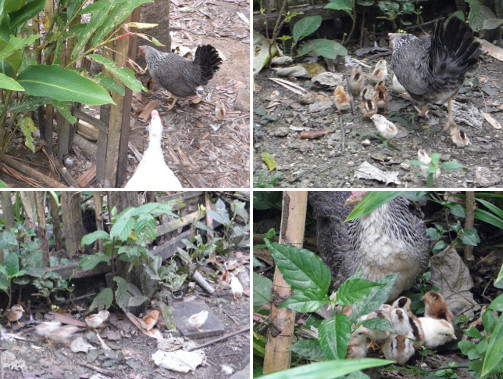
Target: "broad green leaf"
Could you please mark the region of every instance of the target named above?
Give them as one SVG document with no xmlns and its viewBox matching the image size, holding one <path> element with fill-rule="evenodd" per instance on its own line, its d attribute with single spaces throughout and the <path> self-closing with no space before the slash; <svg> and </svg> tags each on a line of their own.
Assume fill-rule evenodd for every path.
<svg viewBox="0 0 503 379">
<path fill-rule="evenodd" d="M 383 287 L 384 285 L 373 282 L 363 279 L 354 279 L 350 280 L 347 280 L 338 288 L 337 293 L 337 303 L 343 305 L 350 305 L 354 303 L 362 300 L 371 292 L 372 288 L 377 287 Z"/>
<path fill-rule="evenodd" d="M 107 239 L 109 238 L 109 234 L 107 232 L 98 230 L 84 236 L 83 237 L 81 241 L 81 246 L 88 245 L 95 242 L 96 240 L 101 239 Z"/>
<path fill-rule="evenodd" d="M 70 110 L 68 106 L 65 102 L 62 102 L 54 100 L 52 103 L 54 107 L 70 124 L 74 124 L 77 122 L 77 118 L 71 114 Z"/>
<path fill-rule="evenodd" d="M 313 289 L 318 291 L 322 295 L 327 293 L 330 283 L 331 277 L 329 269 L 319 256 L 308 250 L 294 246 L 284 245 L 266 240 L 266 244 L 273 257 L 275 262 L 287 283 L 295 290 Z"/>
<path fill-rule="evenodd" d="M 0 73 L 0 89 L 4 89 L 16 91 L 24 91 L 24 89 L 17 81 L 2 73 Z M 5 63 L 7 66 L 7 62 L 2 62 Z"/>
<path fill-rule="evenodd" d="M 463 169 L 467 168 L 463 165 L 457 162 L 451 161 L 441 164 L 440 167 L 443 172 L 446 172 L 459 169 Z"/>
<path fill-rule="evenodd" d="M 499 18 L 491 18 L 484 20 L 483 24 L 482 29 L 487 30 L 491 30 L 500 27 L 503 23 L 503 19 Z"/>
<path fill-rule="evenodd" d="M 10 27 L 12 31 L 32 18 L 40 12 L 44 7 L 46 0 L 34 0 L 29 2 L 24 6 L 16 11 L 9 14 L 10 18 Z"/>
<path fill-rule="evenodd" d="M 141 305 L 146 302 L 149 298 L 145 296 L 132 296 L 129 300 L 128 306 L 131 307 L 137 307 Z"/>
<path fill-rule="evenodd" d="M 108 263 L 110 259 L 105 255 L 103 253 L 100 253 L 96 254 L 88 255 L 81 259 L 80 263 L 79 261 L 79 266 L 82 270 L 86 271 L 92 269 L 102 262 L 106 262 Z"/>
<path fill-rule="evenodd" d="M 258 274 L 254 272 L 253 275 L 253 308 L 254 312 L 258 312 L 264 305 L 270 302 L 272 290 L 272 282 L 270 279 Z"/>
<path fill-rule="evenodd" d="M 387 299 L 390 292 L 394 285 L 396 278 L 398 274 L 394 272 L 394 274 L 383 277 L 376 280 L 377 283 L 384 284 L 385 286 L 381 288 L 377 287 L 372 289 L 371 293 L 363 300 L 355 303 L 351 306 L 354 316 L 357 317 L 367 314 L 375 310 L 384 303 Z"/>
<path fill-rule="evenodd" d="M 5 75 L 10 78 L 14 78 L 15 74 L 14 70 L 10 64 L 6 61 L 0 61 L 0 73 Z M 23 89 L 22 89 L 23 91 L 25 90 Z M 1 45 L 1 40 L 0 43 Z"/>
<path fill-rule="evenodd" d="M 440 239 L 441 238 L 441 234 L 434 228 L 427 228 L 426 231 L 432 241 L 435 241 Z"/>
<path fill-rule="evenodd" d="M 419 165 L 427 167 L 430 165 L 426 163 L 421 161 L 413 160 L 411 160 L 407 162 L 412 165 Z"/>
<path fill-rule="evenodd" d="M 117 238 L 121 241 L 125 242 L 128 238 L 133 230 L 135 224 L 135 220 L 131 217 L 119 217 L 116 222 L 112 227 L 110 231 L 110 237 L 113 239 Z"/>
<path fill-rule="evenodd" d="M 278 308 L 288 308 L 296 311 L 301 313 L 314 312 L 318 310 L 321 307 L 329 303 L 329 299 L 327 295 L 320 294 L 319 291 L 311 289 L 305 289 L 301 291 L 298 290 L 284 302 Z"/>
<path fill-rule="evenodd" d="M 376 329 L 384 331 L 392 332 L 396 332 L 392 327 L 390 321 L 386 319 L 377 318 L 373 318 L 371 319 L 363 320 L 362 323 L 363 326 L 369 329 L 375 330 Z"/>
<path fill-rule="evenodd" d="M 0 61 L 6 60 L 16 71 L 19 67 L 22 62 L 18 60 L 21 58 L 20 54 L 18 50 L 22 50 L 26 45 L 30 45 L 40 37 L 39 33 L 38 35 L 31 35 L 26 37 L 12 36 L 7 44 L 5 40 L 0 40 Z M 14 61 L 10 60 L 11 53 L 18 56 Z"/>
<path fill-rule="evenodd" d="M 461 240 L 463 244 L 469 245 L 476 246 L 480 243 L 480 239 L 477 232 L 475 228 L 469 228 L 471 229 L 466 229 L 464 230 L 462 235 L 461 236 Z"/>
<path fill-rule="evenodd" d="M 134 74 L 129 68 L 125 67 L 120 68 L 116 65 L 114 61 L 104 57 L 98 54 L 91 54 L 86 57 L 94 60 L 99 63 L 104 65 L 111 73 L 125 85 L 129 88 L 134 91 L 140 91 L 144 89 L 140 81 L 136 79 Z"/>
<path fill-rule="evenodd" d="M 333 0 L 326 4 L 324 8 L 328 9 L 345 11 L 347 13 L 351 16 L 352 16 L 353 6 L 352 0 Z"/>
<path fill-rule="evenodd" d="M 458 343 L 459 350 L 460 349 L 462 353 L 462 354 L 467 355 L 471 350 L 475 348 L 476 345 L 472 342 L 467 340 L 463 340 Z"/>
<path fill-rule="evenodd" d="M 503 288 L 503 265 L 502 265 L 499 272 L 498 276 L 495 280 L 494 286 L 497 288 Z"/>
<path fill-rule="evenodd" d="M 9 107 L 7 111 L 16 113 L 35 110 L 41 106 L 47 104 L 52 104 L 53 100 L 47 97 L 40 97 L 28 96 L 23 99 L 21 103 L 12 102 Z"/>
<path fill-rule="evenodd" d="M 13 252 L 4 252 L 5 256 L 4 257 L 3 265 L 4 265 L 7 276 L 13 276 L 17 273 L 18 273 L 20 268 L 19 265 L 19 258 L 17 254 Z"/>
<path fill-rule="evenodd" d="M 322 22 L 322 16 L 309 16 L 303 18 L 296 22 L 293 28 L 292 35 L 295 42 L 297 42 L 302 39 L 308 36 L 318 29 Z"/>
<path fill-rule="evenodd" d="M 35 147 L 33 144 L 33 139 L 32 134 L 34 130 L 35 132 L 35 126 L 33 121 L 31 117 L 26 117 L 19 120 L 19 124 L 21 131 L 25 137 L 25 145 L 33 152 L 35 152 Z"/>
<path fill-rule="evenodd" d="M 300 356 L 307 359 L 312 360 L 320 360 L 326 358 L 321 348 L 318 340 L 313 338 L 308 339 L 302 339 L 290 346 L 290 350 Z"/>
<path fill-rule="evenodd" d="M 431 160 L 431 165 L 434 166 L 438 166 L 438 165 L 440 161 L 440 154 L 436 153 L 432 153 L 430 156 Z"/>
<path fill-rule="evenodd" d="M 113 299 L 113 292 L 111 288 L 106 288 L 100 292 L 94 299 L 89 309 L 91 311 L 96 308 L 101 309 L 107 309 L 112 305 Z"/>
<path fill-rule="evenodd" d="M 6 13 L 10 13 L 18 10 L 25 4 L 26 0 L 5 0 L 3 7 L 3 11 Z M 1 8 L 0 6 L 0 10 L 2 10 Z"/>
<path fill-rule="evenodd" d="M 484 338 L 485 338 L 480 332 L 477 328 L 477 327 L 474 326 L 469 329 L 470 330 L 465 330 L 464 333 L 466 336 L 474 338 L 477 338 L 481 340 Z"/>
<path fill-rule="evenodd" d="M 261 157 L 262 159 L 266 164 L 270 172 L 276 168 L 276 164 L 274 159 L 270 154 L 266 152 L 262 152 Z"/>
<path fill-rule="evenodd" d="M 489 307 L 489 309 L 498 311 L 499 312 L 503 312 L 503 294 L 500 295 L 492 301 Z"/>
<path fill-rule="evenodd" d="M 398 196 L 403 192 L 401 191 L 372 191 L 367 194 L 356 206 L 353 210 L 348 216 L 344 222 L 345 222 L 362 217 L 373 211 L 392 200 Z"/>
<path fill-rule="evenodd" d="M 28 94 L 35 96 L 45 96 L 60 101 L 71 101 L 91 105 L 114 104 L 108 93 L 101 87 L 89 79 L 79 75 L 73 71 L 65 69 L 58 65 L 32 65 L 24 69 L 20 74 L 17 81 L 23 86 Z"/>
<path fill-rule="evenodd" d="M 124 308 L 128 306 L 130 298 L 133 296 L 129 290 L 128 292 L 128 284 L 133 285 L 122 278 L 118 276 L 116 276 L 112 279 L 117 283 L 117 288 L 115 292 L 116 301 L 118 306 L 122 308 Z"/>
<path fill-rule="evenodd" d="M 7 184 L 1 180 L 0 181 L 0 188 L 9 188 Z"/>
<path fill-rule="evenodd" d="M 126 93 L 123 87 L 110 77 L 102 73 L 99 73 L 95 78 L 101 86 L 105 88 L 106 90 L 115 92 L 122 96 Z"/>
<path fill-rule="evenodd" d="M 499 322 L 496 327 L 493 334 L 491 335 L 490 340 L 483 362 L 482 370 L 481 375 L 483 377 L 488 374 L 500 363 L 503 358 L 503 344 L 500 342 L 503 341 L 503 317 L 500 317 Z M 491 313 L 490 311 L 485 313 Z"/>
<path fill-rule="evenodd" d="M 316 39 L 308 41 L 302 45 L 298 52 L 298 57 L 309 53 L 314 52 L 320 56 L 330 59 L 335 59 L 339 56 L 343 56 L 347 55 L 347 49 L 337 42 L 332 40 L 324 39 Z"/>
<path fill-rule="evenodd" d="M 352 372 L 363 370 L 368 368 L 388 365 L 395 362 L 393 361 L 371 358 L 365 358 L 361 359 L 350 359 L 342 361 L 332 361 L 312 363 L 291 369 L 280 371 L 260 377 L 266 379 L 330 379 L 340 377 Z"/>
<path fill-rule="evenodd" d="M 443 250 L 446 246 L 447 248 L 447 244 L 443 241 L 439 241 L 434 245 L 433 249 L 434 251 L 438 251 Z"/>
<path fill-rule="evenodd" d="M 319 340 L 320 346 L 325 355 L 329 359 L 342 359 L 345 357 L 347 349 L 347 344 L 349 343 L 351 331 L 351 321 L 345 314 L 335 314 L 333 318 L 321 322 L 319 329 Z"/>
<path fill-rule="evenodd" d="M 356 0 L 356 3 L 361 6 L 370 6 L 374 5 L 374 0 Z"/>
<path fill-rule="evenodd" d="M 124 1 L 114 1 L 114 8 L 110 11 L 108 16 L 101 25 L 96 32 L 91 42 L 91 46 L 95 46 L 104 41 L 107 35 L 111 32 L 127 17 L 132 13 L 134 9 L 145 3 L 153 1 L 151 0 L 134 0 Z"/>
<path fill-rule="evenodd" d="M 451 206 L 449 206 L 449 207 L 451 214 L 455 216 L 465 218 L 466 216 L 464 207 L 460 204 L 455 204 Z"/>
</svg>

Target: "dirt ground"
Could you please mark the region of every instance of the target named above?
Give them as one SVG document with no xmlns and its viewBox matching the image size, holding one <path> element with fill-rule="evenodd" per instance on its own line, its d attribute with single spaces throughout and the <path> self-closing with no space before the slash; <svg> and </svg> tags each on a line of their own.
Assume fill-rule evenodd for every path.
<svg viewBox="0 0 503 379">
<path fill-rule="evenodd" d="M 27 317 L 21 320 L 24 326 L 12 331 L 8 328 L 2 332 L 4 340 L 6 332 L 16 334 L 17 338 L 3 341 L 3 366 L 5 378 L 13 379 L 18 378 L 125 378 L 143 379 L 168 378 L 226 378 L 241 379 L 249 377 L 250 350 L 249 330 L 202 348 L 206 359 L 193 373 L 183 374 L 157 367 L 151 356 L 159 349 L 156 339 L 147 336 L 138 330 L 122 313 L 111 310 L 111 316 L 105 328 L 99 331 L 100 335 L 111 350 L 102 350 L 93 331 L 85 331 L 75 334 L 73 340 L 82 335 L 88 343 L 94 346 L 94 350 L 87 352 L 73 352 L 70 347 L 62 344 L 50 346 L 36 335 L 33 329 L 35 322 L 27 321 Z M 249 296 L 245 295 L 234 301 L 230 290 L 225 290 L 209 295 L 198 287 L 193 292 L 176 301 L 193 301 L 206 303 L 224 325 L 224 336 L 249 326 Z M 176 329 L 168 331 L 164 323 L 160 321 L 160 329 L 166 341 L 172 338 L 180 338 L 181 334 Z M 221 336 L 193 340 L 197 346 L 215 340 Z M 232 368 L 232 373 L 223 373 L 222 364 Z M 177 342 L 166 343 L 176 351 Z M 78 318 L 77 314 L 72 314 L 73 318 Z M 168 351 L 165 344 L 163 350 Z"/>
<path fill-rule="evenodd" d="M 267 168 L 261 157 L 262 152 L 270 153 L 277 165 L 277 171 L 283 173 L 282 179 L 275 185 L 283 187 L 332 188 L 363 187 L 426 187 L 426 180 L 418 175 L 419 168 L 407 162 L 417 159 L 417 151 L 422 148 L 429 154 L 440 153 L 441 164 L 450 161 L 455 161 L 465 166 L 467 170 L 458 170 L 441 173 L 437 182 L 437 187 L 453 187 L 466 188 L 495 187 L 502 184 L 503 169 L 500 163 L 502 159 L 502 130 L 491 126 L 484 118 L 481 112 L 489 114 L 501 125 L 503 121 L 503 82 L 501 78 L 502 62 L 484 55 L 476 72 L 467 76 L 463 87 L 455 98 L 463 107 L 453 113 L 458 126 L 469 135 L 471 145 L 465 148 L 457 148 L 443 128 L 447 121 L 447 107 L 430 105 L 429 119 L 419 119 L 410 101 L 397 96 L 390 96 L 387 118 L 391 119 L 398 127 L 398 135 L 390 142 L 397 150 L 386 147 L 381 139 L 376 136 L 377 131 L 372 121 L 362 117 L 358 102 L 354 102 L 354 115 L 349 111 L 341 115 L 342 127 L 333 102 L 333 88 L 321 88 L 304 79 L 294 79 L 295 84 L 300 85 L 313 95 L 309 101 L 268 79 L 279 76 L 270 69 L 265 69 L 256 76 L 255 81 L 258 90 L 254 92 L 254 181 L 257 181 L 257 174 L 265 172 Z M 364 161 L 388 174 L 397 173 L 397 179 L 388 184 L 372 179 L 363 179 L 355 177 L 356 170 Z M 331 130 L 329 134 L 314 140 L 300 139 L 299 128 L 307 128 L 311 130 Z M 373 68 L 378 59 L 385 58 L 390 64 L 390 55 L 380 57 L 369 54 L 358 58 Z M 336 72 L 343 73 L 347 76 L 351 73 L 351 67 L 345 67 L 343 60 L 336 67 Z M 347 54 L 353 57 L 356 46 L 350 47 Z M 391 88 L 391 72 L 388 77 L 387 87 Z M 364 72 L 370 72 L 371 68 L 364 68 Z M 469 114 L 473 115 L 473 119 L 468 119 Z"/>
<path fill-rule="evenodd" d="M 249 57 L 250 29 L 246 21 L 249 17 L 249 2 L 245 0 L 199 1 L 195 2 L 172 0 L 169 13 L 163 0 L 142 5 L 141 21 L 160 24 L 155 28 L 144 31 L 166 45 L 171 32 L 172 47 L 181 46 L 194 50 L 198 45 L 207 44 L 214 45 L 225 58 L 212 80 L 205 86 L 201 102 L 194 104 L 182 98 L 171 111 L 166 109 L 172 102 L 165 91 L 151 91 L 137 95 L 139 113 L 152 100 L 161 100 L 158 109 L 164 124 L 163 148 L 166 162 L 186 188 L 249 188 L 250 147 L 250 100 Z M 63 182 L 40 148 L 34 155 L 24 145 L 24 137 L 19 133 L 13 139 L 7 153 L 38 171 Z M 97 158 L 74 146 L 65 163 L 73 178 L 78 179 L 95 165 Z M 137 113 L 131 112 L 131 128 L 129 141 L 141 154 L 148 146 L 147 122 L 139 121 Z M 25 176 L 7 173 L 8 168 L 2 165 L 0 172 L 0 178 L 12 188 L 45 187 Z M 215 102 L 218 98 L 226 108 L 225 120 L 219 122 L 215 120 Z M 126 180 L 130 178 L 139 162 L 129 149 Z M 99 117 L 99 107 L 85 107 L 92 116 Z M 37 136 L 34 142 L 36 147 L 43 147 Z M 136 62 L 145 67 L 145 60 L 139 57 Z M 147 75 L 136 75 L 146 84 Z M 185 29 L 168 32 L 169 27 Z M 96 187 L 95 181 L 88 186 Z M 146 41 L 138 40 L 140 46 Z"/>
</svg>

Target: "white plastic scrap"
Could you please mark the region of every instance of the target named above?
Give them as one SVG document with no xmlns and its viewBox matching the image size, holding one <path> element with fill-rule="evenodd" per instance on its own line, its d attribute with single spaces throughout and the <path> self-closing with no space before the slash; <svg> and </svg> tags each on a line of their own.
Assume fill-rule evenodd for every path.
<svg viewBox="0 0 503 379">
<path fill-rule="evenodd" d="M 369 162 L 364 162 L 356 169 L 355 176 L 356 178 L 371 179 L 380 181 L 388 184 L 390 183 L 401 184 L 401 182 L 398 178 L 399 172 L 385 172 L 373 166 Z"/>
<path fill-rule="evenodd" d="M 204 350 L 197 350 L 190 352 L 182 350 L 179 350 L 171 352 L 166 352 L 161 350 L 157 350 L 152 356 L 154 363 L 160 367 L 179 372 L 188 373 L 189 371 L 193 371 L 200 365 L 201 365 L 205 358 Z"/>
</svg>

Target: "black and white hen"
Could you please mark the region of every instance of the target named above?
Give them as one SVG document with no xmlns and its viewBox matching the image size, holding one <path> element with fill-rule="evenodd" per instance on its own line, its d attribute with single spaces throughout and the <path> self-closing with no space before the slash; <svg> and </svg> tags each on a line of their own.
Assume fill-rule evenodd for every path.
<svg viewBox="0 0 503 379">
<path fill-rule="evenodd" d="M 442 104 L 448 101 L 448 121 L 444 130 L 455 131 L 456 125 L 452 117 L 452 99 L 457 93 L 463 83 L 466 72 L 474 68 L 482 52 L 479 43 L 474 40 L 473 31 L 464 22 L 453 16 L 445 25 L 442 21 L 438 21 L 435 26 L 433 36 L 426 36 L 419 38 L 409 34 L 389 33 L 390 45 L 393 51 L 391 62 L 391 66 L 399 82 L 408 92 L 412 98 L 424 105 L 420 115 L 425 117 L 427 109 L 427 103 L 437 103 Z"/>
<path fill-rule="evenodd" d="M 426 227 L 422 220 L 409 211 L 409 201 L 400 196 L 383 205 L 379 208 L 360 218 L 344 223 L 343 222 L 354 207 L 348 205 L 353 204 L 362 199 L 366 192 L 353 192 L 332 191 L 328 192 L 309 192 L 309 202 L 313 209 L 313 215 L 317 221 L 317 242 L 320 257 L 331 269 L 335 277 L 334 284 L 335 288 L 361 267 L 361 278 L 374 281 L 379 278 L 397 272 L 398 276 L 388 299 L 390 301 L 396 299 L 402 291 L 410 288 L 415 284 L 418 277 L 427 267 L 430 240 L 426 232 Z"/>
</svg>

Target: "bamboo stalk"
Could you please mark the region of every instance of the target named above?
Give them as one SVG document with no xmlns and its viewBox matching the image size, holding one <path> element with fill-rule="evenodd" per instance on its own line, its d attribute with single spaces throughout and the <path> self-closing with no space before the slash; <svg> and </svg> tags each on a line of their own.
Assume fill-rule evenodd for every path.
<svg viewBox="0 0 503 379">
<path fill-rule="evenodd" d="M 474 224 L 474 213 L 476 208 L 475 199 L 475 195 L 474 191 L 466 191 L 466 215 L 464 229 L 468 229 L 473 228 Z M 473 245 L 465 245 L 464 252 L 465 263 L 468 267 L 473 263 L 474 259 L 473 254 Z"/>
<path fill-rule="evenodd" d="M 285 280 L 276 266 L 274 276 L 272 296 L 271 313 L 271 323 L 268 328 L 266 345 L 265 350 L 263 374 L 290 368 L 291 352 L 288 348 L 291 346 L 293 334 L 295 317 L 296 312 L 290 309 L 277 307 L 283 303 L 293 293 L 290 287 Z M 284 244 L 302 247 L 304 235 L 307 204 L 307 191 L 288 191 L 283 193 L 283 205 L 281 226 L 279 243 Z"/>
</svg>

